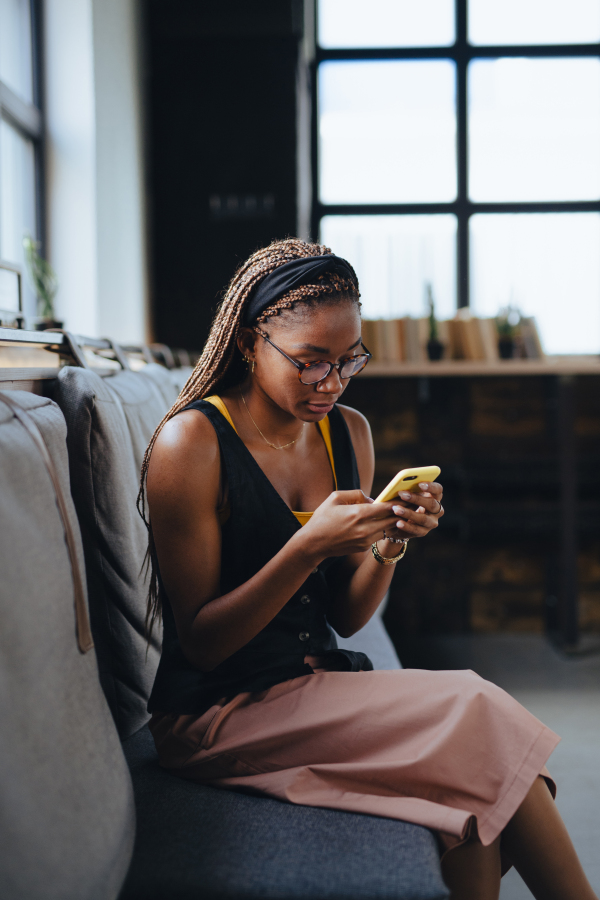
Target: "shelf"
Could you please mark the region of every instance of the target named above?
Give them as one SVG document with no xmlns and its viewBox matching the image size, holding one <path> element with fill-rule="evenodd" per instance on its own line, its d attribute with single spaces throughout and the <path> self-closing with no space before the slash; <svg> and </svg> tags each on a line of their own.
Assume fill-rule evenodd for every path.
<svg viewBox="0 0 600 900">
<path fill-rule="evenodd" d="M 481 361 L 453 360 L 434 362 L 427 361 L 419 362 L 383 362 L 371 361 L 358 378 L 384 377 L 434 377 L 477 376 L 515 376 L 532 375 L 536 376 L 553 375 L 600 375 L 600 356 L 580 356 L 548 357 L 543 360 L 506 360 L 491 362 Z"/>
</svg>

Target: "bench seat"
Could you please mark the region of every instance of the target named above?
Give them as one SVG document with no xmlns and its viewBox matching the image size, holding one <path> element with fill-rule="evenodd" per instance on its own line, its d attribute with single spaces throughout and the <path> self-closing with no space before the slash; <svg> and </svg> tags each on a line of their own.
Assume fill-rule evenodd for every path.
<svg viewBox="0 0 600 900">
<path fill-rule="evenodd" d="M 305 807 L 188 782 L 159 767 L 152 737 L 146 726 L 123 743 L 133 782 L 138 824 L 133 860 L 119 900 L 314 900 L 439 900 L 449 897 L 439 870 L 439 857 L 434 837 L 426 828 L 394 820 L 332 810 Z"/>
</svg>

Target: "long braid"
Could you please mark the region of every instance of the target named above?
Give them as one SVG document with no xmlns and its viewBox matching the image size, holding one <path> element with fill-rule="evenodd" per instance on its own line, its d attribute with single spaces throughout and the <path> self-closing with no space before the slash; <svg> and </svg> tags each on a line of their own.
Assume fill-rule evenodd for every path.
<svg viewBox="0 0 600 900">
<path fill-rule="evenodd" d="M 265 277 L 280 266 L 295 259 L 323 255 L 331 252 L 327 247 L 292 238 L 276 242 L 255 252 L 236 272 L 215 315 L 205 347 L 190 377 L 181 391 L 177 400 L 158 425 L 145 452 L 141 470 L 141 481 L 137 501 L 137 508 L 149 531 L 149 541 L 144 566 L 150 570 L 150 579 L 146 620 L 146 633 L 150 641 L 154 623 L 161 618 L 162 606 L 159 592 L 157 560 L 151 525 L 147 517 L 146 494 L 146 481 L 151 454 L 157 438 L 166 423 L 192 402 L 243 381 L 246 369 L 236 343 L 246 302 L 254 287 Z M 308 303 L 325 293 L 333 294 L 340 292 L 357 300 L 359 296 L 357 278 L 353 283 L 334 274 L 328 274 L 318 279 L 318 284 L 303 286 L 285 295 L 265 310 L 257 321 L 264 322 L 270 317 L 290 308 L 296 303 Z"/>
</svg>

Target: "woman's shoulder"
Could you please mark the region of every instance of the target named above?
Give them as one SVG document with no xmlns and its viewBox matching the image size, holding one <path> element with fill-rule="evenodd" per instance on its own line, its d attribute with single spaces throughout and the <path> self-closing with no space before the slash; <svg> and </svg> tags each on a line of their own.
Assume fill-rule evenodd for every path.
<svg viewBox="0 0 600 900">
<path fill-rule="evenodd" d="M 374 450 L 370 426 L 365 416 L 357 410 L 347 406 L 337 404 L 340 411 L 347 425 L 355 455 L 362 488 L 368 495 L 371 491 L 374 469 Z"/>
<path fill-rule="evenodd" d="M 369 423 L 365 416 L 356 409 L 337 403 L 337 407 L 342 414 L 350 433 L 352 440 L 355 445 L 364 441 L 370 442 L 372 440 L 371 435 L 371 431 Z"/>
<path fill-rule="evenodd" d="M 202 473 L 203 479 L 213 481 L 220 468 L 220 454 L 218 438 L 209 419 L 198 410 L 186 410 L 177 414 L 165 423 L 156 439 L 150 459 L 148 474 L 148 489 L 151 494 L 153 488 L 159 487 L 171 491 L 176 485 L 184 490 Z"/>
</svg>

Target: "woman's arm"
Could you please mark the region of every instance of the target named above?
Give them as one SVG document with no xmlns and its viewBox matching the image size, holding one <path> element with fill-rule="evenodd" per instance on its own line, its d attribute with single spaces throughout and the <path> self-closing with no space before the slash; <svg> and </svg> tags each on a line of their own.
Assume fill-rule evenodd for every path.
<svg viewBox="0 0 600 900">
<path fill-rule="evenodd" d="M 202 670 L 209 671 L 246 644 L 273 619 L 323 559 L 332 555 L 346 555 L 366 548 L 380 530 L 396 520 L 391 511 L 392 504 L 370 504 L 360 491 L 335 492 L 321 505 L 310 524 L 299 530 L 273 558 L 255 576 L 233 591 L 219 596 L 221 560 L 236 552 L 236 547 L 223 544 L 217 511 L 221 492 L 221 461 L 218 440 L 209 420 L 199 411 L 188 411 L 179 414 L 164 426 L 153 449 L 147 481 L 148 500 L 155 544 L 162 578 L 172 607 L 183 652 L 188 660 Z"/>
<path fill-rule="evenodd" d="M 377 562 L 370 549 L 365 552 L 349 554 L 339 574 L 338 587 L 333 596 L 328 613 L 328 619 L 337 632 L 344 637 L 349 637 L 365 625 L 381 603 L 390 585 L 395 566 L 385 566 Z M 408 501 L 399 498 L 390 504 L 404 511 L 389 525 L 385 526 L 387 533 L 399 537 L 411 538 L 424 536 L 437 526 L 440 515 L 431 515 L 441 507 L 442 486 L 432 484 L 429 491 L 419 495 L 411 495 L 418 509 L 410 510 Z M 339 405 L 349 429 L 356 455 L 362 489 L 368 498 L 371 492 L 374 474 L 374 448 L 369 424 L 365 417 L 356 410 Z M 389 558 L 398 555 L 403 546 L 383 539 L 383 528 L 378 536 L 378 549 L 381 555 Z M 395 525 L 398 520 L 404 524 L 399 528 Z"/>
</svg>

